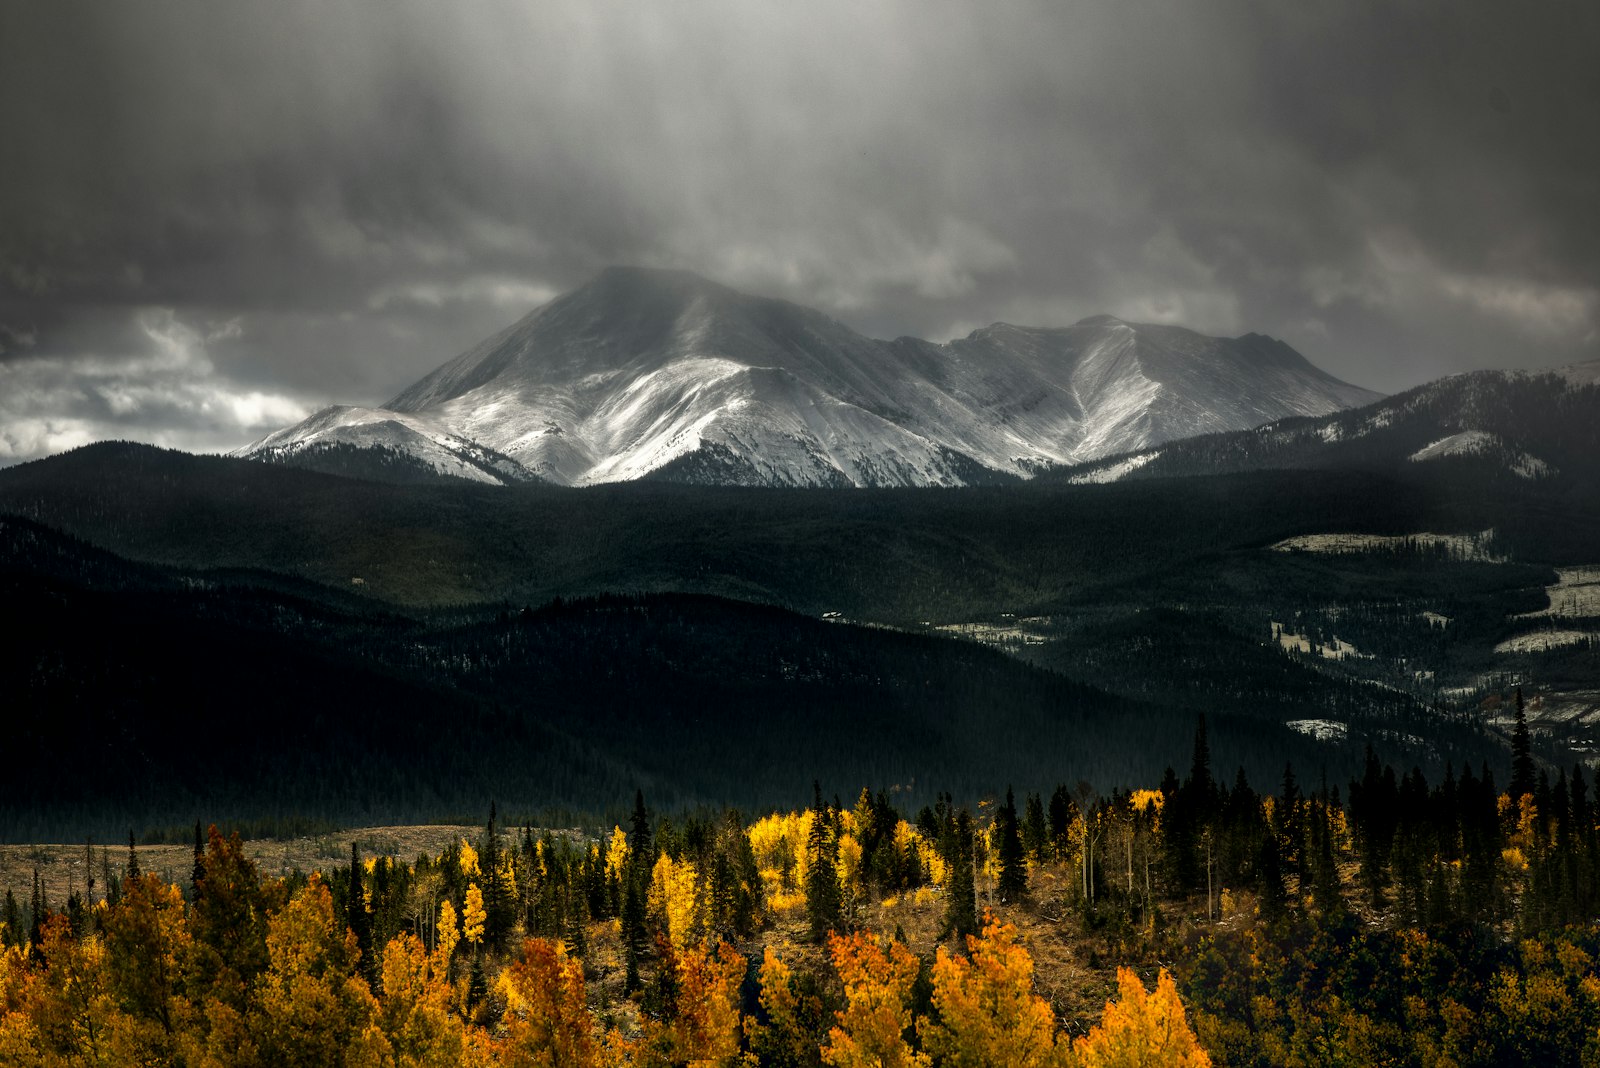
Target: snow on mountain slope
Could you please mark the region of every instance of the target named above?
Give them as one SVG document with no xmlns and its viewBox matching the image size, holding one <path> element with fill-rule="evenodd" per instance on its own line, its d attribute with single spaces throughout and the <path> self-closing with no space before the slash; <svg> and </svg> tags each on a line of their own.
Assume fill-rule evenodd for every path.
<svg viewBox="0 0 1600 1068">
<path fill-rule="evenodd" d="M 471 440 L 456 435 L 427 419 L 390 410 L 336 405 L 325 408 L 292 427 L 277 431 L 232 454 L 292 463 L 295 454 L 330 445 L 344 445 L 365 448 L 387 448 L 412 456 L 440 474 L 494 484 L 506 484 L 530 480 L 532 476 L 515 462 Z"/>
<path fill-rule="evenodd" d="M 1136 450 L 1087 463 L 1065 473 L 1072 482 L 1214 474 L 1252 470 L 1347 467 L 1394 470 L 1416 464 L 1473 470 L 1485 474 L 1507 474 L 1523 480 L 1552 480 L 1569 475 L 1587 484 L 1600 479 L 1600 366 L 1594 364 L 1553 371 L 1480 371 L 1449 376 L 1359 409 L 1345 410 L 1314 418 L 1288 418 L 1248 430 L 1186 439 L 1159 450 Z"/>
<path fill-rule="evenodd" d="M 1043 468 L 1161 443 L 1198 433 L 1247 427 L 1288 415 L 1318 414 L 1375 399 L 1377 395 L 1332 379 L 1282 343 L 1255 335 L 1234 339 L 1209 338 L 1181 328 L 1134 325 L 1100 316 L 1060 330 L 994 325 L 943 346 L 907 337 L 889 343 L 866 338 L 819 312 L 780 300 L 750 297 L 686 272 L 613 267 L 437 369 L 380 408 L 421 421 L 399 424 L 454 454 L 462 440 L 478 443 L 542 478 L 577 485 L 650 477 L 766 485 L 950 485 L 1028 476 Z M 323 428 L 316 417 L 283 433 L 296 442 L 347 431 Z M 270 438 L 246 451 L 279 446 Z"/>
<path fill-rule="evenodd" d="M 1467 430 L 1444 437 L 1411 454 L 1408 459 L 1412 462 L 1425 462 L 1450 457 L 1488 457 L 1497 460 L 1508 470 L 1520 477 L 1528 479 L 1547 477 L 1551 472 L 1550 466 L 1542 460 L 1510 445 L 1494 434 L 1479 430 Z"/>
</svg>

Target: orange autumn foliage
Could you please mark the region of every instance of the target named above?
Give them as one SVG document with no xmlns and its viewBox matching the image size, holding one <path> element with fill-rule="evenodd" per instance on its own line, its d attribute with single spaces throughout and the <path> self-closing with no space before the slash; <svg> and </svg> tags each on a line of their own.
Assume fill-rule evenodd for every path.
<svg viewBox="0 0 1600 1068">
<path fill-rule="evenodd" d="M 1188 1024 L 1172 978 L 1164 968 L 1159 973 L 1156 989 L 1148 994 L 1135 973 L 1127 968 L 1118 968 L 1119 999 L 1107 1003 L 1101 1020 L 1088 1035 L 1073 1042 L 1071 1063 L 1080 1068 L 1210 1068 L 1211 1058 L 1200 1046 Z"/>
<path fill-rule="evenodd" d="M 838 1068 L 899 1068 L 903 1066 L 928 1066 L 931 1062 L 927 1056 L 912 1050 L 904 1036 L 913 1023 L 909 999 L 921 965 L 916 957 L 903 943 L 890 943 L 887 952 L 876 938 L 862 932 L 844 937 L 829 935 L 828 951 L 845 989 L 847 1006 L 838 1013 L 838 1025 L 832 1028 L 821 1052 L 823 1061 Z"/>
<path fill-rule="evenodd" d="M 932 969 L 934 1006 L 938 1009 L 938 1022 L 923 1021 L 919 1029 L 926 1049 L 940 1064 L 955 1068 L 977 1068 L 1000 1064 L 1022 1068 L 1041 1068 L 1056 1062 L 1057 1048 L 1055 1018 L 1050 1006 L 1033 992 L 1033 961 L 1025 949 L 1016 942 L 1016 928 L 986 916 L 982 934 L 967 937 L 968 959 L 940 949 Z"/>
<path fill-rule="evenodd" d="M 593 1023 L 586 1004 L 585 982 L 581 962 L 569 956 L 560 944 L 543 938 L 525 939 L 521 956 L 504 971 L 499 985 L 507 1003 L 507 1031 L 499 1063 L 512 1068 L 527 1066 L 561 1066 L 565 1068 L 590 1068 L 600 1063 L 592 1033 Z"/>
</svg>

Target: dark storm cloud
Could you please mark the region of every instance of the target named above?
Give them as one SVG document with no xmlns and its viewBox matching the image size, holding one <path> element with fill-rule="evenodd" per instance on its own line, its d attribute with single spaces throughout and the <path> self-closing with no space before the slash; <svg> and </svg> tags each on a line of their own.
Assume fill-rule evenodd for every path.
<svg viewBox="0 0 1600 1068">
<path fill-rule="evenodd" d="M 102 432 L 220 446 L 325 399 L 378 402 L 444 359 L 612 261 L 690 267 L 738 287 L 818 305 L 869 333 L 947 336 L 996 319 L 1058 325 L 1095 312 L 1281 335 L 1341 377 L 1388 390 L 1472 366 L 1539 366 L 1600 356 L 1600 144 L 1593 117 L 1600 102 L 1600 11 L 1594 4 L 1338 3 L 855 4 L 550 2 L 454 5 L 377 1 L 363 4 L 10 4 L 0 15 L 0 463 Z"/>
</svg>

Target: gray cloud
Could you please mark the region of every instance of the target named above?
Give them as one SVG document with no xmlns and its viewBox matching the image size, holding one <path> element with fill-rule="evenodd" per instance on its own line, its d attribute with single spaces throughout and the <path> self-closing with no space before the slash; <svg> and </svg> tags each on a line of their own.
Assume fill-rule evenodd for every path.
<svg viewBox="0 0 1600 1068">
<path fill-rule="evenodd" d="M 1538 366 L 1600 356 L 1600 141 L 1591 134 L 1600 95 L 1600 9 L 1586 2 L 1290 5 L 1250 1 L 948 4 L 696 0 L 659 4 L 566 0 L 450 6 L 408 1 L 307 3 L 17 4 L 0 6 L 0 360 L 71 380 L 85 360 L 122 361 L 130 382 L 144 371 L 149 308 L 166 308 L 206 340 L 207 380 L 230 392 L 372 403 L 612 261 L 690 267 L 738 287 L 818 305 L 866 332 L 944 337 L 997 319 L 1054 325 L 1103 311 L 1223 332 L 1274 332 L 1341 376 L 1383 390 L 1478 366 Z"/>
<path fill-rule="evenodd" d="M 50 358 L 28 356 L 0 361 L 0 464 L 19 461 L 104 439 L 134 439 L 194 451 L 217 451 L 304 417 L 310 410 L 304 402 L 284 394 L 245 387 L 218 373 L 209 356 L 207 346 L 240 338 L 242 329 L 234 319 L 205 334 L 177 318 L 170 309 L 141 309 L 133 315 L 134 329 L 119 350 Z"/>
</svg>

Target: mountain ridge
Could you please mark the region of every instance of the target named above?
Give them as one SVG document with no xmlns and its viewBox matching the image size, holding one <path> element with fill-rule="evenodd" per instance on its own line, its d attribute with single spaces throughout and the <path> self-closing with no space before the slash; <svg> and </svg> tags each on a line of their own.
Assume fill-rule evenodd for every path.
<svg viewBox="0 0 1600 1068">
<path fill-rule="evenodd" d="M 1314 415 L 1374 400 L 1380 395 L 1339 381 L 1283 343 L 1259 334 L 1213 339 L 1181 327 L 1131 323 L 1098 315 L 1066 327 L 1033 328 L 997 322 L 944 345 L 906 336 L 887 342 L 866 337 L 815 309 L 773 298 L 749 296 L 686 271 L 612 267 L 442 365 L 376 409 L 331 408 L 241 449 L 237 454 L 292 461 L 294 452 L 327 441 L 425 452 L 434 469 L 487 482 L 537 478 L 572 485 L 676 476 L 760 485 L 956 485 L 1031 477 L 1036 471 L 1208 431 L 1239 429 L 1290 415 Z M 387 428 L 383 412 L 398 413 Z"/>
</svg>

